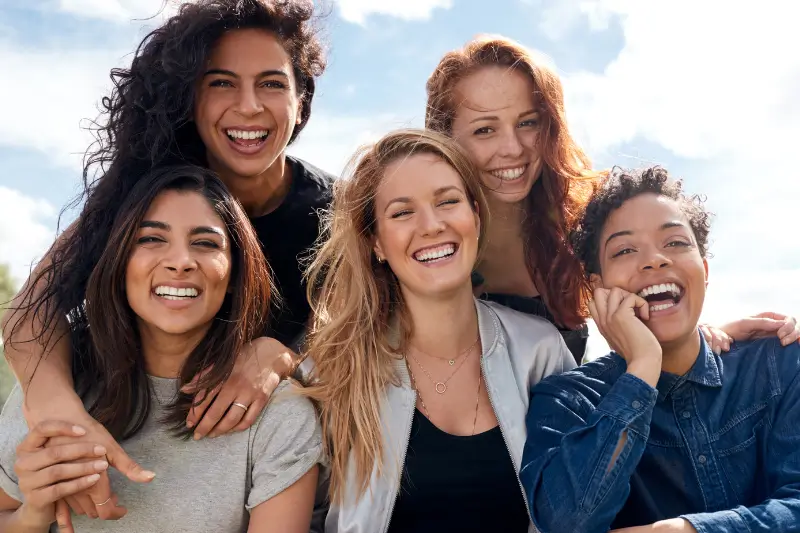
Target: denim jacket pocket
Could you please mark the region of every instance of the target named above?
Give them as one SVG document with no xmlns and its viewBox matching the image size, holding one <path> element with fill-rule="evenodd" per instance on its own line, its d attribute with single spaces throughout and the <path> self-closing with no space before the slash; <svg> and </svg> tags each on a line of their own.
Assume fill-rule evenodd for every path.
<svg viewBox="0 0 800 533">
<path fill-rule="evenodd" d="M 736 414 L 719 430 L 715 436 L 717 455 L 731 495 L 735 501 L 748 501 L 750 495 L 755 488 L 752 481 L 757 478 L 760 452 L 761 448 L 765 445 L 765 436 L 769 426 L 767 404 L 759 404 Z"/>
</svg>

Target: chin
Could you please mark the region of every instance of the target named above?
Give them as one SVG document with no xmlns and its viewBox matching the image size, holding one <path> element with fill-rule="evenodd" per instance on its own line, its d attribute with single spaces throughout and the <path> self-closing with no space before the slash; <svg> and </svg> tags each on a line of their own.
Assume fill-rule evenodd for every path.
<svg viewBox="0 0 800 533">
<path fill-rule="evenodd" d="M 648 326 L 660 344 L 663 345 L 670 344 L 685 339 L 697 330 L 697 324 L 686 320 L 681 320 L 677 321 L 672 320 L 668 321 L 660 321 L 660 323 L 655 323 Z"/>
</svg>

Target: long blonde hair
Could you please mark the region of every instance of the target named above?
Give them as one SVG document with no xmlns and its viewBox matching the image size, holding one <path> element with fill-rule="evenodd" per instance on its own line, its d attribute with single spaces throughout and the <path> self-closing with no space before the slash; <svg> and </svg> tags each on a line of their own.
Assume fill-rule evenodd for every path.
<svg viewBox="0 0 800 533">
<path fill-rule="evenodd" d="M 541 115 L 540 141 L 543 163 L 542 174 L 527 199 L 528 218 L 525 227 L 528 268 L 548 308 L 558 324 L 576 328 L 588 315 L 587 303 L 589 295 L 584 284 L 580 263 L 568 243 L 569 232 L 574 228 L 593 191 L 594 186 L 607 173 L 592 171 L 590 160 L 570 134 L 566 118 L 562 84 L 556 72 L 524 46 L 508 38 L 494 35 L 481 35 L 468 42 L 464 47 L 445 54 L 427 81 L 426 127 L 450 136 L 458 104 L 454 89 L 461 80 L 485 66 L 498 66 L 520 71 L 533 81 L 535 101 Z"/>
<path fill-rule="evenodd" d="M 380 405 L 386 387 L 391 384 L 400 385 L 393 368 L 411 334 L 410 322 L 406 316 L 398 281 L 386 263 L 379 263 L 373 252 L 376 224 L 373 199 L 389 164 L 416 154 L 433 154 L 454 168 L 462 178 L 471 205 L 477 205 L 480 218 L 479 250 L 482 246 L 487 224 L 488 207 L 481 186 L 478 171 L 453 140 L 438 133 L 421 130 L 400 130 L 388 134 L 372 146 L 362 148 L 352 159 L 350 176 L 335 182 L 332 207 L 325 218 L 325 230 L 307 274 L 313 320 L 308 337 L 306 354 L 312 358 L 315 366 L 310 385 L 304 392 L 320 405 L 325 448 L 331 467 L 330 493 L 332 501 L 342 502 L 346 472 L 350 460 L 354 461 L 359 496 L 365 492 L 373 467 L 382 468 Z M 400 326 L 399 337 L 390 342 L 390 325 L 397 318 Z"/>
</svg>

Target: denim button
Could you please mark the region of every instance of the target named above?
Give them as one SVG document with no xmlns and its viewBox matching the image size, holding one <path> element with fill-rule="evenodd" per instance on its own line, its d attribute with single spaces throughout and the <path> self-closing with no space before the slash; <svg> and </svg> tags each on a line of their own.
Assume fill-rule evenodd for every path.
<svg viewBox="0 0 800 533">
<path fill-rule="evenodd" d="M 641 408 L 642 406 L 641 402 L 637 400 L 634 400 L 632 403 L 632 407 L 637 410 Z"/>
<path fill-rule="evenodd" d="M 683 411 L 682 413 L 682 417 L 686 419 L 688 419 L 691 417 L 691 413 L 688 411 Z"/>
<path fill-rule="evenodd" d="M 702 464 L 705 464 L 707 459 L 705 455 L 701 455 L 698 457 L 698 461 Z"/>
</svg>

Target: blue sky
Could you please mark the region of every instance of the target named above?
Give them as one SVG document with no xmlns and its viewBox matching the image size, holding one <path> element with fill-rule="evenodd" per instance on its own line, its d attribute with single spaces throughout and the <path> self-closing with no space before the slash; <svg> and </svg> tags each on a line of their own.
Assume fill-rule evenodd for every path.
<svg viewBox="0 0 800 533">
<path fill-rule="evenodd" d="M 395 127 L 423 125 L 424 84 L 441 55 L 480 33 L 499 33 L 517 40 L 542 54 L 563 75 L 570 126 L 598 167 L 660 163 L 682 178 L 691 191 L 705 193 L 717 217 L 713 236 L 708 319 L 718 321 L 752 312 L 771 310 L 800 314 L 800 248 L 797 217 L 800 177 L 792 158 L 800 132 L 800 39 L 793 24 L 799 9 L 779 0 L 767 0 L 737 8 L 722 0 L 494 0 L 338 0 L 323 23 L 329 51 L 329 68 L 320 82 L 311 122 L 291 151 L 337 174 L 356 147 Z M 160 21 L 161 0 L 0 0 L 0 62 L 3 74 L 0 95 L 0 260 L 9 263 L 19 280 L 54 238 L 58 212 L 78 190 L 81 156 L 91 139 L 81 128 L 82 120 L 95 118 L 97 101 L 107 92 L 109 69 L 128 64 L 133 50 L 149 27 Z"/>
</svg>

